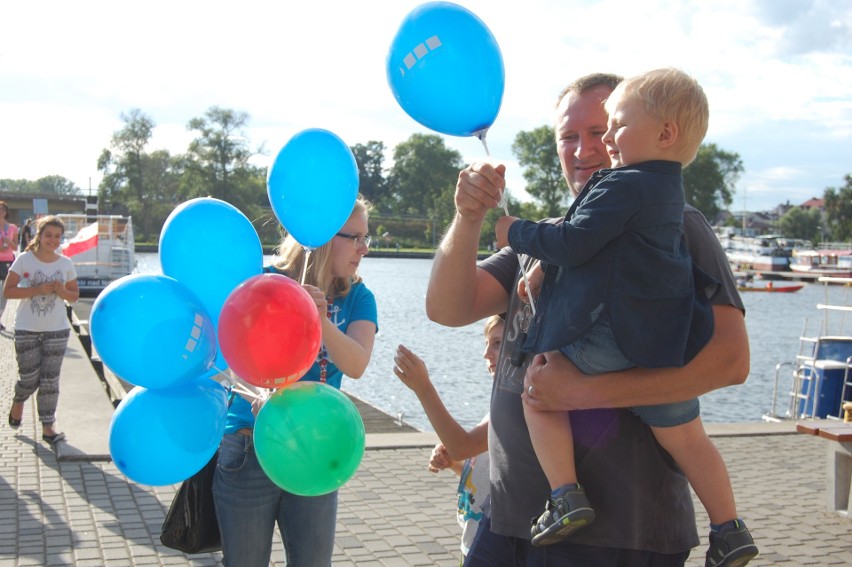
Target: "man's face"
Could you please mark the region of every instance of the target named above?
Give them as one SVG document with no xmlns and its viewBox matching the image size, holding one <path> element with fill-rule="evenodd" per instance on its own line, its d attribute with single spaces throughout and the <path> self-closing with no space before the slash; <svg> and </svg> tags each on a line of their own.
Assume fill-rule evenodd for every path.
<svg viewBox="0 0 852 567">
<path fill-rule="evenodd" d="M 607 86 L 601 85 L 588 90 L 581 94 L 570 92 L 563 97 L 558 106 L 555 133 L 558 153 L 564 176 L 575 197 L 594 172 L 605 167 L 610 167 L 610 161 L 606 147 L 602 141 L 602 136 L 607 130 L 607 114 L 602 104 L 613 90 Z"/>
</svg>

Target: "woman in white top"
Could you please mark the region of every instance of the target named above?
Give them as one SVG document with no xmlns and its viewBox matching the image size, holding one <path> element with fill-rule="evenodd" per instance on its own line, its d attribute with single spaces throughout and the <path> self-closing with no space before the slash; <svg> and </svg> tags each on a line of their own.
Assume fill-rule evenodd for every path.
<svg viewBox="0 0 852 567">
<path fill-rule="evenodd" d="M 4 201 L 0 201 L 0 286 L 2 286 L 7 276 L 10 267 L 15 258 L 15 251 L 17 247 L 18 235 L 18 227 L 12 223 L 8 222 L 9 212 L 8 206 Z M 6 298 L 0 293 L 0 331 L 5 330 L 5 326 L 2 323 L 2 317 L 6 304 Z"/>
<path fill-rule="evenodd" d="M 76 272 L 71 260 L 57 253 L 64 233 L 64 224 L 56 216 L 44 216 L 38 222 L 36 237 L 13 263 L 3 288 L 5 298 L 20 300 L 15 319 L 15 345 L 19 374 L 8 419 L 9 425 L 15 429 L 21 425 L 25 402 L 37 390 L 38 413 L 44 440 L 52 444 L 64 439 L 64 434 L 56 431 L 54 425 L 59 392 L 59 375 L 70 331 L 64 300 L 74 303 L 79 297 Z"/>
</svg>

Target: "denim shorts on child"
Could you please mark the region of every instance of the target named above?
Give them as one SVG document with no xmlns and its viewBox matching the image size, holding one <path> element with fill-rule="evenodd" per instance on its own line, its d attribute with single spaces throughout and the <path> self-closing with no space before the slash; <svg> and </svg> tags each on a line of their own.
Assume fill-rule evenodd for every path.
<svg viewBox="0 0 852 567">
<path fill-rule="evenodd" d="M 628 369 L 635 365 L 622 354 L 616 343 L 607 314 L 602 314 L 587 332 L 573 343 L 559 350 L 582 372 L 591 375 Z M 700 408 L 698 399 L 694 398 L 683 402 L 634 407 L 630 409 L 647 425 L 655 427 L 670 427 L 688 423 L 699 416 Z"/>
</svg>

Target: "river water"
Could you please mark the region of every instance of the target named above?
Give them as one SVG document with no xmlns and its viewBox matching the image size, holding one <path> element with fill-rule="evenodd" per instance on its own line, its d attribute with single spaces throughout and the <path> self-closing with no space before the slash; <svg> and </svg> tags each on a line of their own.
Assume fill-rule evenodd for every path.
<svg viewBox="0 0 852 567">
<path fill-rule="evenodd" d="M 432 430 L 415 396 L 393 374 L 393 357 L 398 344 L 405 344 L 424 360 L 435 384 L 450 413 L 466 428 L 475 425 L 488 410 L 491 380 L 482 358 L 484 343 L 481 323 L 459 328 L 447 328 L 429 321 L 425 313 L 425 295 L 432 261 L 424 259 L 368 258 L 362 261 L 360 272 L 366 284 L 376 295 L 379 314 L 379 330 L 371 362 L 363 377 L 359 380 L 345 379 L 342 388 L 393 416 L 401 415 L 405 421 L 422 430 Z M 820 320 L 816 305 L 826 299 L 823 284 L 806 284 L 803 289 L 794 293 L 744 293 L 746 323 L 751 345 L 751 372 L 745 384 L 711 392 L 701 398 L 702 418 L 708 422 L 757 422 L 770 408 L 777 363 L 794 360 L 799 350 L 799 338 L 808 319 L 808 332 L 816 332 Z M 137 257 L 137 273 L 156 273 L 160 271 L 158 255 L 141 253 Z M 784 368 L 782 385 L 789 391 L 789 370 Z M 834 297 L 850 288 L 829 288 Z"/>
</svg>

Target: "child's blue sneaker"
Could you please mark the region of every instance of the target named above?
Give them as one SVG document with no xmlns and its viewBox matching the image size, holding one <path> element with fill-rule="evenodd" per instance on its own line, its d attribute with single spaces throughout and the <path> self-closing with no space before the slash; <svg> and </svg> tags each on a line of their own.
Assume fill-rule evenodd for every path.
<svg viewBox="0 0 852 567">
<path fill-rule="evenodd" d="M 560 488 L 555 495 L 550 498 L 544 511 L 539 518 L 535 519 L 531 528 L 532 544 L 536 546 L 545 546 L 564 540 L 577 530 L 591 523 L 595 518 L 595 513 L 589 502 L 584 490 L 578 483 Z"/>
</svg>

